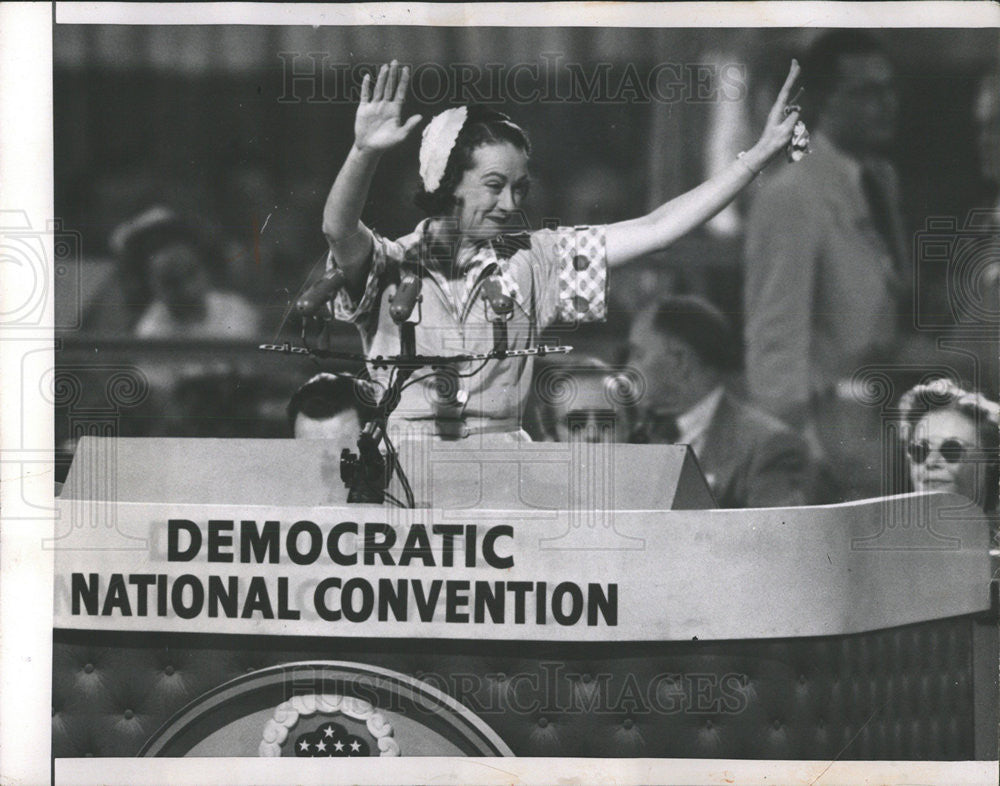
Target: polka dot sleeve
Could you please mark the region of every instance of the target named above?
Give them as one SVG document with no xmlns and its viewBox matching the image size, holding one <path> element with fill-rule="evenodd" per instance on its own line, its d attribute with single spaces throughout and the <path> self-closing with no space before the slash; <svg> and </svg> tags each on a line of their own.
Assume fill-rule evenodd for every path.
<svg viewBox="0 0 1000 786">
<path fill-rule="evenodd" d="M 608 274 L 604 226 L 579 226 L 575 227 L 561 227 L 536 233 L 534 237 L 534 249 L 546 268 L 548 308 L 543 308 L 549 318 L 542 320 L 574 323 L 602 321 L 606 318 Z"/>
</svg>

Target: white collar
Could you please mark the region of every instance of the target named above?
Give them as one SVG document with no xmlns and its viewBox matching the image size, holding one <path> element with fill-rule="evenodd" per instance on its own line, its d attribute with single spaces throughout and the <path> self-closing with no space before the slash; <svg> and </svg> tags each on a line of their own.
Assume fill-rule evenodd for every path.
<svg viewBox="0 0 1000 786">
<path fill-rule="evenodd" d="M 723 385 L 719 384 L 688 410 L 676 418 L 680 437 L 677 442 L 692 445 L 698 442 L 711 423 L 725 390 Z"/>
</svg>

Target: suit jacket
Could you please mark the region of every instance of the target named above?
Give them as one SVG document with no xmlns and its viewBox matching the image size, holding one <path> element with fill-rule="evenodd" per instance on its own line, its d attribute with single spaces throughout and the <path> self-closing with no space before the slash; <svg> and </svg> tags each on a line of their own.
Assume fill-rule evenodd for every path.
<svg viewBox="0 0 1000 786">
<path fill-rule="evenodd" d="M 898 267 L 892 252 L 907 260 L 899 211 L 898 186 L 892 167 L 884 162 L 876 168 L 893 215 L 894 242 L 888 245 L 874 225 L 854 162 L 817 134 L 813 153 L 794 165 L 787 165 L 757 192 L 748 218 L 745 245 L 744 281 L 746 362 L 748 390 L 754 403 L 779 416 L 808 404 L 814 393 L 825 393 L 841 378 L 850 377 L 876 349 L 892 346 L 895 339 L 900 301 L 905 301 L 910 274 Z"/>
<path fill-rule="evenodd" d="M 697 458 L 719 508 L 781 507 L 811 504 L 813 478 L 809 448 L 805 440 L 776 418 L 737 400 L 727 393 L 722 398 L 705 433 Z"/>
</svg>

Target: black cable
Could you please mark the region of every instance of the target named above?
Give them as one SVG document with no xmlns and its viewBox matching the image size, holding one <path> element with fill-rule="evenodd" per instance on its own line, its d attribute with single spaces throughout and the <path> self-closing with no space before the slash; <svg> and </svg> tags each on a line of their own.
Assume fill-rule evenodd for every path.
<svg viewBox="0 0 1000 786">
<path fill-rule="evenodd" d="M 411 486 L 399 460 L 397 454 L 393 459 L 394 464 L 400 480 L 401 485 L 403 486 L 405 498 L 407 502 L 407 507 L 411 508 L 415 508 L 415 498 Z"/>
<path fill-rule="evenodd" d="M 409 508 L 415 508 L 415 498 L 413 494 L 411 485 L 399 459 L 398 452 L 388 434 L 388 430 L 383 432 L 383 439 L 385 440 L 389 457 L 402 485 L 405 497 Z"/>
<path fill-rule="evenodd" d="M 415 498 L 411 486 L 399 460 L 397 452 L 386 430 L 383 437 L 387 445 L 387 452 L 398 475 L 405 494 L 409 508 L 415 508 Z M 400 386 L 400 393 L 411 385 L 439 374 L 439 368 L 429 373 L 412 379 Z M 461 378 L 468 378 L 480 372 L 492 358 L 487 358 L 476 368 L 468 372 L 456 374 Z"/>
<path fill-rule="evenodd" d="M 393 495 L 387 491 L 383 491 L 383 497 L 396 507 L 405 509 L 407 506 L 404 504 L 397 498 Z"/>
<path fill-rule="evenodd" d="M 415 508 L 414 496 L 406 475 L 403 470 L 397 454 L 394 454 L 390 459 L 392 465 L 399 478 L 400 483 L 403 488 L 406 504 L 400 506 L 412 509 Z"/>
<path fill-rule="evenodd" d="M 402 487 L 403 485 L 405 497 L 410 508 L 415 508 L 415 497 L 410 483 L 397 454 L 394 455 L 393 459 Z"/>
<path fill-rule="evenodd" d="M 478 373 L 492 360 L 497 359 L 492 357 L 484 359 L 480 365 L 476 368 L 469 372 L 465 373 L 461 373 L 457 374 L 458 377 L 463 378 L 467 378 L 473 376 Z"/>
<path fill-rule="evenodd" d="M 401 387 L 401 391 L 418 382 L 431 378 L 439 373 L 439 368 L 429 373 L 412 379 Z M 476 368 L 466 373 L 459 373 L 455 375 L 460 378 L 468 378 L 480 372 L 493 358 L 487 358 Z"/>
</svg>

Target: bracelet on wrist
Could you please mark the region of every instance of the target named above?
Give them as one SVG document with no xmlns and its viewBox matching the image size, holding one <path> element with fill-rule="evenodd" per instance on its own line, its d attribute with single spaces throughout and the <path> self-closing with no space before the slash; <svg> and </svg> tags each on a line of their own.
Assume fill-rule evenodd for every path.
<svg viewBox="0 0 1000 786">
<path fill-rule="evenodd" d="M 755 179 L 760 172 L 760 170 L 755 170 L 743 159 L 746 155 L 746 151 L 742 151 L 737 154 L 737 162 L 741 164 Z"/>
</svg>

